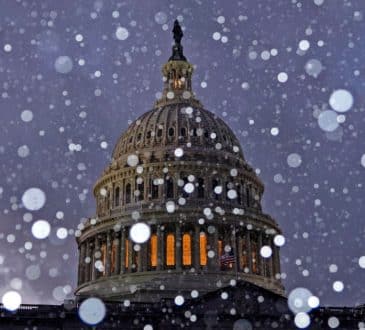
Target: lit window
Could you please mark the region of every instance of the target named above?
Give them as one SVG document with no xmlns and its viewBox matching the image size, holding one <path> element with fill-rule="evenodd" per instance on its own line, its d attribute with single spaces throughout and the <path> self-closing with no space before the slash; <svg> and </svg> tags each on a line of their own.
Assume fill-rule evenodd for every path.
<svg viewBox="0 0 365 330">
<path fill-rule="evenodd" d="M 247 252 L 246 243 L 244 240 L 242 243 L 242 250 L 240 251 L 241 255 L 241 266 L 243 270 L 246 267 L 248 267 L 248 257 Z"/>
<path fill-rule="evenodd" d="M 175 264 L 175 238 L 173 234 L 168 234 L 166 240 L 166 265 L 169 266 L 174 266 Z"/>
<path fill-rule="evenodd" d="M 200 264 L 201 266 L 205 266 L 207 263 L 207 239 L 206 234 L 202 232 L 201 234 L 200 232 Z"/>
<path fill-rule="evenodd" d="M 223 248 L 223 244 L 222 240 L 218 240 L 218 257 L 220 258 L 222 255 Z"/>
<path fill-rule="evenodd" d="M 129 241 L 127 238 L 125 241 L 125 268 L 128 269 L 129 265 Z"/>
<path fill-rule="evenodd" d="M 156 267 L 157 265 L 157 236 L 158 235 L 154 234 L 151 236 L 150 243 L 150 259 L 151 267 Z"/>
<path fill-rule="evenodd" d="M 175 89 L 179 89 L 182 88 L 183 85 L 181 80 L 179 79 L 175 79 L 174 82 L 174 87 Z"/>
<path fill-rule="evenodd" d="M 101 260 L 104 268 L 103 269 L 102 275 L 105 275 L 106 258 L 106 244 L 104 243 L 102 243 L 101 247 L 100 251 L 101 249 Z"/>
<path fill-rule="evenodd" d="M 258 246 L 256 242 L 252 241 L 251 246 L 252 252 L 251 250 L 252 258 L 252 272 L 255 274 L 259 274 L 258 259 L 258 254 L 257 252 Z"/>
<path fill-rule="evenodd" d="M 192 262 L 191 251 L 191 238 L 190 234 L 186 233 L 183 236 L 183 265 L 186 266 L 190 266 Z"/>
</svg>

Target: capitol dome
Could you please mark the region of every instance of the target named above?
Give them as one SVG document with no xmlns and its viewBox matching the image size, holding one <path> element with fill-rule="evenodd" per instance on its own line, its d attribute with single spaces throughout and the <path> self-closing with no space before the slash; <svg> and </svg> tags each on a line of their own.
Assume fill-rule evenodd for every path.
<svg viewBox="0 0 365 330">
<path fill-rule="evenodd" d="M 129 154 L 134 152 L 141 154 L 149 151 L 153 152 L 156 148 L 168 152 L 175 149 L 178 146 L 185 146 L 191 150 L 195 149 L 209 153 L 215 154 L 219 151 L 231 154 L 232 156 L 244 160 L 239 142 L 230 128 L 226 125 L 224 121 L 212 113 L 206 110 L 199 104 L 192 104 L 187 100 L 184 102 L 172 103 L 159 106 L 145 113 L 131 124 L 125 133 L 121 135 L 113 151 L 113 160 L 122 161 Z"/>
<path fill-rule="evenodd" d="M 112 160 L 94 186 L 94 195 L 96 199 L 96 215 L 81 224 L 76 236 L 80 254 L 76 295 L 80 297 L 97 296 L 107 300 L 117 300 L 126 299 L 143 302 L 174 298 L 179 294 L 188 299 L 197 294 L 201 295 L 226 285 L 232 285 L 238 281 L 247 281 L 276 293 L 285 294 L 280 279 L 279 247 L 274 244 L 274 237 L 282 232 L 273 218 L 261 212 L 261 200 L 264 187 L 250 166 L 246 163 L 239 141 L 223 120 L 205 109 L 193 93 L 191 81 L 194 68 L 185 58 L 181 44 L 182 31 L 176 20 L 173 32 L 175 41 L 170 59 L 163 67 L 164 88 L 160 99 L 156 101 L 152 109 L 134 121 L 119 139 L 113 151 Z"/>
</svg>

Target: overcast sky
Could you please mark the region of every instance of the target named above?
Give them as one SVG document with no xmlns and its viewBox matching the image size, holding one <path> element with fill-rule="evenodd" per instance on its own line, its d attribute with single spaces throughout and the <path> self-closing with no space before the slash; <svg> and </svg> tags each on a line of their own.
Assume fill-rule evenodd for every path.
<svg viewBox="0 0 365 330">
<path fill-rule="evenodd" d="M 77 248 L 73 233 L 82 218 L 95 215 L 95 203 L 92 193 L 93 185 L 109 161 L 114 144 L 131 121 L 150 109 L 162 87 L 161 67 L 170 56 L 172 40 L 171 29 L 177 16 L 184 30 L 183 44 L 185 56 L 196 68 L 193 80 L 193 89 L 206 108 L 223 118 L 233 129 L 241 142 L 246 160 L 254 167 L 265 185 L 263 209 L 277 220 L 287 240 L 281 252 L 282 270 L 286 275 L 284 282 L 288 293 L 296 287 L 306 287 L 326 305 L 353 305 L 365 302 L 365 264 L 358 259 L 365 254 L 364 237 L 365 119 L 364 115 L 365 3 L 361 0 L 317 0 L 173 1 L 16 1 L 0 0 L 0 212 L 0 295 L 12 288 L 20 292 L 26 303 L 60 303 L 67 294 L 75 289 L 77 274 Z M 28 210 L 21 196 L 30 188 L 40 188 L 46 198 L 44 206 L 37 210 Z M 46 239 L 37 239 L 31 229 L 37 220 L 45 220 L 51 225 L 51 233 Z M 337 280 L 344 283 L 344 291 L 338 292 L 332 287 Z M 36 204 L 42 205 L 42 198 L 38 193 Z"/>
</svg>

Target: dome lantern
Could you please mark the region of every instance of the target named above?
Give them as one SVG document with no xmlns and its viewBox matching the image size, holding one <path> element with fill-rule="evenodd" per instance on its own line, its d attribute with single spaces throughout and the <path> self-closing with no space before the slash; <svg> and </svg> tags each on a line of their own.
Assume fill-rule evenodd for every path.
<svg viewBox="0 0 365 330">
<path fill-rule="evenodd" d="M 156 107 L 163 106 L 168 104 L 181 103 L 181 101 L 191 101 L 198 106 L 202 105 L 195 97 L 192 91 L 192 83 L 193 65 L 189 63 L 183 53 L 183 46 L 181 45 L 181 41 L 183 34 L 181 27 L 177 19 L 174 21 L 174 27 L 172 31 L 175 42 L 172 48 L 172 54 L 169 59 L 168 62 L 163 65 L 162 70 L 164 85 L 162 96 L 155 104 Z"/>
</svg>

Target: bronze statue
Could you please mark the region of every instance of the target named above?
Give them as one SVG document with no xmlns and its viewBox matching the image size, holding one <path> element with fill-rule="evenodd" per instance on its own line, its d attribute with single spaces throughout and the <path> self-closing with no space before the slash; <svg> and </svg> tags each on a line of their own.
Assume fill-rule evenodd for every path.
<svg viewBox="0 0 365 330">
<path fill-rule="evenodd" d="M 182 37 L 183 37 L 183 32 L 179 23 L 177 19 L 176 19 L 174 23 L 174 26 L 172 31 L 173 33 L 173 37 L 175 41 L 175 43 L 180 45 Z"/>
</svg>

